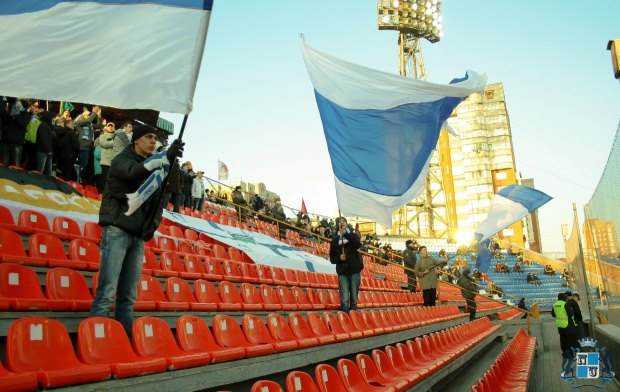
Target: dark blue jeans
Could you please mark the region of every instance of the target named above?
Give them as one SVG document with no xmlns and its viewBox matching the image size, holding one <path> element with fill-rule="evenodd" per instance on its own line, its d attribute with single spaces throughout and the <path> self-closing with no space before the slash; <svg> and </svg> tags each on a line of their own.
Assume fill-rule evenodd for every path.
<svg viewBox="0 0 620 392">
<path fill-rule="evenodd" d="M 360 273 L 356 273 L 349 275 L 338 275 L 339 287 L 339 292 L 341 300 L 340 306 L 340 310 L 348 313 L 351 310 L 357 310 L 357 303 L 359 290 L 361 279 Z"/>
<path fill-rule="evenodd" d="M 101 245 L 101 261 L 96 295 L 90 311 L 90 316 L 98 316 L 107 317 L 115 300 L 115 319 L 120 322 L 131 340 L 134 316 L 133 309 L 136 299 L 144 255 L 144 241 L 114 226 L 106 226 L 103 231 Z M 116 300 L 113 299 L 116 292 Z"/>
</svg>

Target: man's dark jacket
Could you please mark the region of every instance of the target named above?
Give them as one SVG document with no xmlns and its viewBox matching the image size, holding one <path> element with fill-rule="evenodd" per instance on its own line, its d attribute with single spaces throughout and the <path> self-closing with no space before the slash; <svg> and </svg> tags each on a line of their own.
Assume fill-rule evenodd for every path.
<svg viewBox="0 0 620 392">
<path fill-rule="evenodd" d="M 129 217 L 124 214 L 128 209 L 127 199 L 126 195 L 135 192 L 151 174 L 143 165 L 145 159 L 135 152 L 134 146 L 130 144 L 118 155 L 112 161 L 109 171 L 108 181 L 104 191 L 99 217 L 99 225 L 104 226 L 112 225 L 146 241 L 150 239 L 160 223 L 163 208 L 161 204 L 157 209 L 153 221 L 147 228 L 145 225 L 150 212 L 155 203 L 159 202 L 161 189 L 156 192 L 135 211 Z"/>
<path fill-rule="evenodd" d="M 340 236 L 338 232 L 332 239 L 330 245 L 330 261 L 332 264 L 336 264 L 336 271 L 338 275 L 351 275 L 360 272 L 363 268 L 362 255 L 357 251 L 361 246 L 360 240 L 357 234 L 352 232 L 350 233 L 345 233 L 343 237 L 348 240 L 348 244 L 340 245 Z M 340 260 L 340 256 L 344 251 L 346 258 L 344 261 Z"/>
</svg>

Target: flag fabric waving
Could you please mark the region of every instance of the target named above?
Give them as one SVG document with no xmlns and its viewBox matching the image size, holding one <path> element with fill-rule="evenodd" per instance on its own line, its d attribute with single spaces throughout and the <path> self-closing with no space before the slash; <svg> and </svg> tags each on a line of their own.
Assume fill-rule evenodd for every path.
<svg viewBox="0 0 620 392">
<path fill-rule="evenodd" d="M 21 0 L 2 2 L 0 9 L 0 41 L 3 51 L 0 61 L 0 94 L 4 95 L 96 104 L 124 109 L 149 109 L 186 114 L 190 112 L 212 7 L 213 0 Z"/>
<path fill-rule="evenodd" d="M 486 239 L 486 240 L 479 244 L 478 245 L 478 250 L 476 256 L 476 269 L 482 272 L 487 273 L 490 267 L 492 255 L 491 251 L 489 249 L 490 243 L 490 239 Z"/>
<path fill-rule="evenodd" d="M 228 176 L 229 172 L 228 168 L 226 164 L 218 160 L 218 180 L 228 180 Z"/>
<path fill-rule="evenodd" d="M 492 200 L 488 215 L 479 225 L 475 232 L 475 238 L 479 243 L 528 215 L 552 199 L 549 195 L 535 189 L 515 184 L 503 188 L 497 192 Z"/>
<path fill-rule="evenodd" d="M 300 210 L 302 214 L 307 214 L 307 209 L 303 198 L 302 197 L 301 209 L 302 210 Z"/>
<path fill-rule="evenodd" d="M 475 92 L 482 91 L 486 82 L 486 76 L 469 71 L 465 77 L 446 85 L 411 79 L 371 69 L 347 62 L 315 50 L 303 43 L 303 56 L 314 90 L 335 177 L 335 185 L 339 208 L 344 215 L 367 217 L 387 226 L 391 226 L 392 212 L 417 196 L 423 188 L 432 153 L 436 146 L 442 126 L 453 110 L 464 98 Z"/>
</svg>

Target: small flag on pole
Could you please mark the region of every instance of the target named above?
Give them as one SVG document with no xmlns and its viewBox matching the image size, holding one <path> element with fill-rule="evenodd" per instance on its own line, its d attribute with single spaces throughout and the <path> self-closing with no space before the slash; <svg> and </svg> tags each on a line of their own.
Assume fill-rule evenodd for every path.
<svg viewBox="0 0 620 392">
<path fill-rule="evenodd" d="M 303 198 L 302 197 L 301 209 L 301 213 L 303 214 L 307 214 L 307 209 Z"/>
<path fill-rule="evenodd" d="M 218 160 L 218 180 L 228 180 L 229 169 L 228 168 L 226 164 L 221 161 Z"/>
</svg>

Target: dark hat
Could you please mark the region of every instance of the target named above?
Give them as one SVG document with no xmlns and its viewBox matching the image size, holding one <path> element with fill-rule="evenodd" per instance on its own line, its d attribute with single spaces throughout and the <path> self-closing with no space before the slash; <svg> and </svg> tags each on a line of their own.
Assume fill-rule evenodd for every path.
<svg viewBox="0 0 620 392">
<path fill-rule="evenodd" d="M 570 291 L 565 291 L 565 295 L 568 296 L 572 296 L 572 292 Z"/>
<path fill-rule="evenodd" d="M 411 240 L 407 240 L 405 243 L 406 246 L 413 243 L 413 241 Z"/>
<path fill-rule="evenodd" d="M 133 130 L 131 142 L 133 143 L 140 138 L 145 135 L 149 133 L 151 133 L 155 134 L 155 130 L 153 127 L 146 125 L 137 125 L 139 126 L 133 128 Z"/>
</svg>

